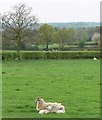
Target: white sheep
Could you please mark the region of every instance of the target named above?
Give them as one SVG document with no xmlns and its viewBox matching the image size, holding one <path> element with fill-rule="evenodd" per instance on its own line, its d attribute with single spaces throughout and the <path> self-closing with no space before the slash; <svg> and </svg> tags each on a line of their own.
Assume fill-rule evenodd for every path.
<svg viewBox="0 0 102 120">
<path fill-rule="evenodd" d="M 94 56 L 93 60 L 97 60 L 96 56 L 95 58 Z"/>
<path fill-rule="evenodd" d="M 62 103 L 56 103 L 58 102 L 53 103 L 49 102 L 45 102 L 42 98 L 37 98 L 36 103 L 37 103 L 36 110 L 39 111 L 39 114 L 47 113 L 51 113 L 49 112 L 54 113 L 65 113 L 65 109 L 63 105 L 60 104 Z"/>
</svg>

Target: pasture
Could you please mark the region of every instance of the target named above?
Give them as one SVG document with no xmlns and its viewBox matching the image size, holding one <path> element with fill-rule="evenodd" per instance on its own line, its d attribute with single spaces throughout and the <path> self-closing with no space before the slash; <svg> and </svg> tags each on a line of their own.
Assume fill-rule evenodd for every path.
<svg viewBox="0 0 102 120">
<path fill-rule="evenodd" d="M 100 116 L 100 61 L 94 61 L 91 59 L 85 59 L 73 60 L 69 59 L 71 60 L 23 60 L 19 62 L 17 61 L 3 61 L 2 76 L 2 80 L 3 86 L 2 84 L 3 107 L 2 106 L 3 111 L 2 114 L 3 118 L 99 118 Z M 54 113 L 49 114 L 39 115 L 35 108 L 36 106 L 35 101 L 37 97 L 42 97 L 47 101 L 56 102 L 60 102 L 65 106 L 66 112 L 65 114 L 52 114 Z"/>
</svg>

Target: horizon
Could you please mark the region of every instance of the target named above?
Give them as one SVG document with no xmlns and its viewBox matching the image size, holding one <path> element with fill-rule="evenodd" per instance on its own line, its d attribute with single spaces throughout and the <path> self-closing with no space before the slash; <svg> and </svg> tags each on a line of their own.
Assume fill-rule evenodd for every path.
<svg viewBox="0 0 102 120">
<path fill-rule="evenodd" d="M 99 22 L 95 21 L 97 22 L 92 21 L 92 22 L 91 21 L 87 22 L 89 21 L 83 21 L 73 22 L 75 21 L 72 22 L 68 21 L 70 22 L 65 22 L 61 21 L 63 22 L 37 22 L 40 23 L 100 23 L 102 22 Z"/>
</svg>

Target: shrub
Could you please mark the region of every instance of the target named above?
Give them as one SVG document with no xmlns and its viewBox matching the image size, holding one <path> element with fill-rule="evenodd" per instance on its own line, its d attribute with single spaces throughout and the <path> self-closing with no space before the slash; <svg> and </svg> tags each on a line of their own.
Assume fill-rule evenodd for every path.
<svg viewBox="0 0 102 120">
<path fill-rule="evenodd" d="M 18 58 L 17 57 L 17 53 L 15 52 L 2 52 L 2 60 L 10 60 Z"/>
<path fill-rule="evenodd" d="M 24 59 L 40 59 L 44 58 L 44 53 L 42 52 L 37 52 L 39 51 L 34 52 L 30 52 L 26 51 L 28 52 L 21 52 L 21 58 Z"/>
<path fill-rule="evenodd" d="M 81 41 L 80 40 L 78 44 L 79 48 L 84 48 L 85 44 L 85 42 L 86 41 L 82 40 Z"/>
</svg>

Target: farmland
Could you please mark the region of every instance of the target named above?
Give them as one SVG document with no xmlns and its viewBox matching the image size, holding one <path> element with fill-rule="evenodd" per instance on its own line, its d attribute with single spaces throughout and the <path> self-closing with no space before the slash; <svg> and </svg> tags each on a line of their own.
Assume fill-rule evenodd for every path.
<svg viewBox="0 0 102 120">
<path fill-rule="evenodd" d="M 71 60 L 29 60 L 13 61 L 15 60 L 9 61 L 3 61 L 2 76 L 2 81 L 3 85 L 2 86 L 3 105 L 2 110 L 3 108 L 3 118 L 99 118 L 100 116 L 100 108 L 99 110 L 100 104 L 100 60 L 94 61 L 91 59 L 77 59 L 79 60 L 73 59 L 75 60 L 69 59 Z M 65 106 L 66 112 L 65 114 L 52 114 L 54 113 L 49 114 L 39 115 L 35 108 L 36 106 L 35 101 L 37 97 L 42 97 L 47 101 L 56 102 L 60 102 Z"/>
</svg>

